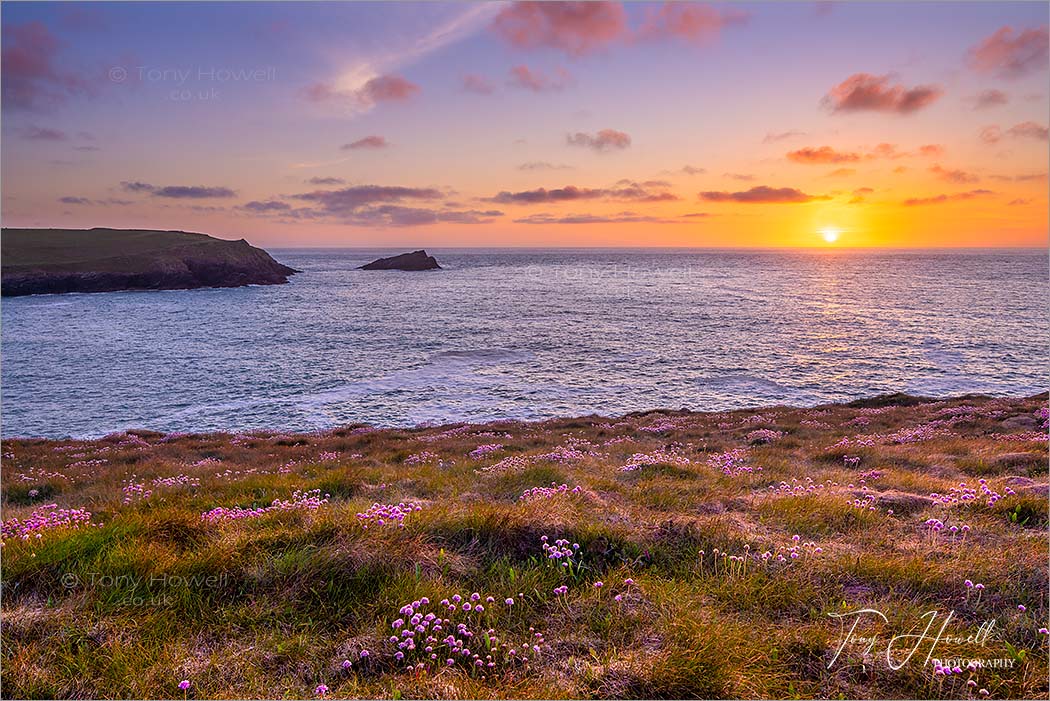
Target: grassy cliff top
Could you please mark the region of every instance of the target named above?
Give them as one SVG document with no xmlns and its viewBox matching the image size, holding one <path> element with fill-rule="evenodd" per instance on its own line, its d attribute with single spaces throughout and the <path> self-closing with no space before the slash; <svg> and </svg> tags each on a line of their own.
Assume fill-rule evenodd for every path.
<svg viewBox="0 0 1050 701">
<path fill-rule="evenodd" d="M 108 267 L 108 261 L 119 261 L 122 270 L 127 270 L 128 263 L 136 259 L 147 261 L 175 250 L 183 250 L 187 247 L 213 247 L 220 249 L 245 245 L 243 241 L 232 241 L 214 238 L 205 234 L 176 231 L 130 230 L 99 228 L 84 230 L 54 229 L 24 229 L 4 228 L 0 234 L 0 258 L 3 268 L 45 268 L 60 267 L 64 270 L 95 270 Z"/>
<path fill-rule="evenodd" d="M 654 412 L 634 415 L 380 430 L 355 425 L 316 433 L 167 434 L 136 430 L 95 440 L 8 440 L 3 443 L 2 695 L 6 698 L 978 698 L 1047 698 L 1048 639 L 1046 395 L 1025 399 L 962 398 L 929 402 L 908 398 L 801 409 L 778 407 L 714 413 Z M 988 661 L 985 667 L 938 673 L 931 659 Z"/>
</svg>

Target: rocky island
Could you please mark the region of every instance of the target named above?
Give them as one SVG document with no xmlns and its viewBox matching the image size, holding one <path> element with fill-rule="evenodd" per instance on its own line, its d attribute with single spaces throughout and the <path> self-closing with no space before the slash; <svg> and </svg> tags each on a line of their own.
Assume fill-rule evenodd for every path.
<svg viewBox="0 0 1050 701">
<path fill-rule="evenodd" d="M 277 262 L 265 251 L 252 246 L 242 239 L 235 241 L 219 239 L 203 234 L 178 231 L 130 230 L 99 228 L 86 230 L 34 229 L 4 229 L 0 238 L 0 288 L 4 297 L 35 294 L 160 289 L 188 289 L 206 287 L 236 287 L 254 284 L 283 284 L 296 270 Z"/>
<path fill-rule="evenodd" d="M 360 270 L 392 270 L 413 271 L 441 269 L 435 258 L 427 254 L 425 250 L 418 250 L 413 252 L 380 259 L 359 267 Z"/>
</svg>

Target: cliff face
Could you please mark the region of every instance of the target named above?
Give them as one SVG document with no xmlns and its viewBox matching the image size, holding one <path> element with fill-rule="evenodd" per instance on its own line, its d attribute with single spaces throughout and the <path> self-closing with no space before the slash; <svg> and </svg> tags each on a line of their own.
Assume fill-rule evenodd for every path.
<svg viewBox="0 0 1050 701">
<path fill-rule="evenodd" d="M 187 289 L 205 287 L 234 287 L 252 284 L 282 284 L 297 271 L 276 261 L 266 252 L 250 245 L 245 240 L 232 241 L 217 239 L 203 234 L 169 231 L 94 229 L 89 230 L 3 229 L 0 238 L 0 292 L 5 296 L 53 293 L 159 289 Z"/>
</svg>

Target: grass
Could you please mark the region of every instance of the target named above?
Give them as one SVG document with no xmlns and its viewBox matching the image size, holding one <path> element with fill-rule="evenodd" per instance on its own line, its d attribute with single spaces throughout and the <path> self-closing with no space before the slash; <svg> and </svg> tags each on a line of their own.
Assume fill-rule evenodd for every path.
<svg viewBox="0 0 1050 701">
<path fill-rule="evenodd" d="M 984 698 L 1047 698 L 1048 577 L 1047 442 L 1039 413 L 1046 396 L 1021 399 L 916 400 L 905 396 L 809 409 L 773 408 L 711 414 L 658 412 L 621 417 L 380 430 L 357 426 L 310 434 L 168 435 L 140 430 L 93 440 L 9 440 L 3 442 L 2 696 L 11 697 L 190 698 L 316 697 L 321 683 L 327 697 L 438 698 L 833 698 Z M 438 633 L 432 662 L 420 645 L 413 650 L 389 641 L 403 606 L 416 602 L 413 612 L 442 611 L 473 652 L 452 661 Z M 899 670 L 886 663 L 886 648 L 893 635 L 920 634 L 930 611 L 951 619 L 931 658 L 984 660 L 985 667 L 941 676 L 926 659 L 934 633 Z M 30 531 L 25 540 L 16 527 L 40 509 L 86 509 L 87 521 Z M 375 503 L 393 505 L 408 501 L 401 529 L 392 510 L 367 522 L 358 517 Z M 546 543 L 564 539 L 574 565 L 565 568 L 543 556 Z M 260 510 L 248 518 L 205 520 L 202 513 L 237 507 Z M 862 616 L 853 635 L 875 638 L 874 645 L 843 639 L 861 609 L 875 609 L 887 617 Z M 522 501 L 523 491 L 563 484 L 570 488 Z M 951 490 L 974 489 L 975 498 L 942 504 Z M 321 502 L 295 501 L 292 493 L 317 489 Z M 767 445 L 754 439 L 758 428 L 782 434 Z M 461 609 L 475 591 L 485 611 Z M 494 443 L 502 449 L 472 457 L 471 450 Z M 438 602 L 461 595 L 452 615 Z"/>
<path fill-rule="evenodd" d="M 136 256 L 153 255 L 175 248 L 189 246 L 220 246 L 227 242 L 202 234 L 177 231 L 125 230 L 99 228 L 90 230 L 36 229 L 14 229 L 4 228 L 3 233 L 4 268 L 61 266 L 69 270 L 97 270 L 100 264 L 109 266 L 109 260 L 134 261 Z"/>
</svg>

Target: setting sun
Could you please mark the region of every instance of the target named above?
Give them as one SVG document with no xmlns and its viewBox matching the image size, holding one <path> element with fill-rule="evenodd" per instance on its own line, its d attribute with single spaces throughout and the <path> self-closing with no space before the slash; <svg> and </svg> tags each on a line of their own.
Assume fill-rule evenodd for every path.
<svg viewBox="0 0 1050 701">
<path fill-rule="evenodd" d="M 840 235 L 840 230 L 833 228 L 826 228 L 821 230 L 820 234 L 825 241 L 830 244 L 835 243 L 838 239 Z"/>
</svg>

